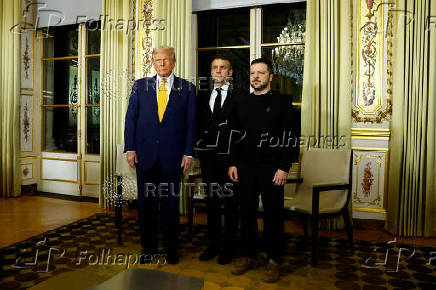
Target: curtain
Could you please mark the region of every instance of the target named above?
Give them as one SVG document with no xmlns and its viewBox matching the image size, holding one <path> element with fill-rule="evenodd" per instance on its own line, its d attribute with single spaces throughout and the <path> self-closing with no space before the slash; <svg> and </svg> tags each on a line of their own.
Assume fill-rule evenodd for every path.
<svg viewBox="0 0 436 290">
<path fill-rule="evenodd" d="M 396 235 L 413 236 L 436 236 L 436 162 L 435 158 L 436 122 L 435 118 L 436 108 L 436 26 L 433 20 L 436 13 L 436 1 L 426 0 L 397 0 L 395 10 L 400 11 L 407 11 L 407 18 L 405 13 L 393 13 L 393 59 L 395 67 L 392 86 L 393 92 L 392 133 L 389 184 L 387 229 Z"/>
<path fill-rule="evenodd" d="M 180 0 L 153 0 L 153 8 L 154 18 L 159 19 L 165 19 L 165 30 L 157 30 L 153 35 L 153 46 L 164 45 L 175 47 L 176 63 L 174 70 L 174 74 L 179 77 L 186 79 L 191 82 L 195 83 L 192 73 L 192 58 L 194 54 L 191 43 L 192 32 L 191 28 L 192 24 L 192 1 Z M 185 214 L 187 210 L 187 199 L 186 188 L 182 185 L 182 193 L 180 205 L 180 213 Z M 187 181 L 187 174 L 184 175 L 183 181 Z M 194 167 L 195 160 L 193 164 Z"/>
<path fill-rule="evenodd" d="M 100 137 L 102 141 L 100 145 L 101 169 L 101 189 L 99 203 L 101 207 L 108 207 L 108 202 L 104 198 L 104 190 L 115 190 L 113 184 L 116 166 L 116 144 L 123 144 L 125 114 L 127 110 L 129 96 L 133 79 L 129 57 L 129 50 L 131 47 L 131 30 L 127 35 L 125 28 L 116 29 L 116 26 L 108 26 L 102 27 L 101 38 L 101 50 L 100 79 L 101 90 L 102 96 L 100 104 Z M 125 19 L 126 22 L 130 18 L 129 13 L 130 9 L 129 4 L 130 0 L 102 0 L 102 15 L 106 15 L 107 19 Z"/>
<path fill-rule="evenodd" d="M 17 196 L 20 194 L 21 176 L 21 172 L 18 159 L 19 158 L 20 142 L 19 138 L 20 130 L 20 93 L 20 37 L 18 27 L 10 31 L 10 28 L 19 23 L 21 19 L 21 1 L 11 0 L 0 0 L 0 45 L 1 49 L 0 56 L 0 67 L 1 71 L 0 76 L 1 81 L 0 86 L 0 189 L 0 196 L 7 197 Z"/>
<path fill-rule="evenodd" d="M 306 143 L 309 136 L 320 139 L 325 136 L 338 138 L 345 135 L 347 149 L 351 146 L 350 130 L 351 124 L 352 76 L 352 41 L 351 37 L 352 25 L 352 1 L 334 0 L 307 0 L 305 52 L 304 59 L 304 73 L 302 98 L 301 135 L 306 138 Z M 342 226 L 342 219 L 337 219 L 339 224 L 335 221 L 326 226 L 332 228 Z"/>
<path fill-rule="evenodd" d="M 192 1 L 180 0 L 153 0 L 153 7 L 154 17 L 157 19 L 165 19 L 165 30 L 157 30 L 153 35 L 153 46 L 164 45 L 175 47 L 176 59 L 176 63 L 174 73 L 176 76 L 181 77 L 193 82 L 192 73 L 192 59 L 194 51 L 192 49 L 191 40 L 192 30 L 191 32 L 192 16 Z"/>
</svg>

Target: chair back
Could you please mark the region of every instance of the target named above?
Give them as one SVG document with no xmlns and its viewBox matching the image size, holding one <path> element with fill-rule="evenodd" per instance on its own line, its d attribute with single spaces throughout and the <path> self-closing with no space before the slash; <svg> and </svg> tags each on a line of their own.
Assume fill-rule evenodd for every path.
<svg viewBox="0 0 436 290">
<path fill-rule="evenodd" d="M 350 170 L 351 150 L 345 149 L 312 149 L 303 152 L 301 166 L 301 177 L 303 178 L 303 182 L 300 186 L 304 188 L 312 188 L 313 183 L 334 182 L 342 182 L 346 183 L 351 182 L 350 177 Z"/>
<path fill-rule="evenodd" d="M 123 196 L 131 198 L 132 195 L 137 197 L 137 181 L 136 170 L 133 168 L 131 168 L 127 160 L 127 154 L 123 152 L 124 146 L 121 144 L 117 144 L 117 153 L 116 166 L 116 170 L 115 174 L 122 177 L 122 181 L 123 185 L 122 187 L 124 191 Z"/>
</svg>

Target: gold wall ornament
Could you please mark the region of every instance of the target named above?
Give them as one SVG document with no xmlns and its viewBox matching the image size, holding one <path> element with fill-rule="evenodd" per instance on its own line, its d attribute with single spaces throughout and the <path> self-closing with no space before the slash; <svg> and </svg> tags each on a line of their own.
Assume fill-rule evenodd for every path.
<svg viewBox="0 0 436 290">
<path fill-rule="evenodd" d="M 380 190 L 380 184 L 382 172 L 381 173 L 382 165 L 382 156 L 373 154 L 356 154 L 354 164 L 356 167 L 356 173 L 355 177 L 356 185 L 355 190 L 353 194 L 353 203 L 364 204 L 370 206 L 381 206 L 381 203 L 383 195 L 383 191 Z M 360 184 L 359 183 L 359 169 L 360 163 L 364 161 L 365 159 L 362 178 Z M 374 190 L 374 181 L 376 181 L 377 186 Z M 375 193 L 371 200 L 371 194 L 375 190 Z M 377 171 L 375 176 L 373 172 L 373 168 Z M 374 163 L 374 168 L 372 167 L 372 163 Z M 361 191 L 359 189 L 359 184 L 360 186 Z"/>
<path fill-rule="evenodd" d="M 20 149 L 21 153 L 29 153 L 33 152 L 33 118 L 34 114 L 33 109 L 33 96 L 30 94 L 21 94 L 20 118 Z"/>
<path fill-rule="evenodd" d="M 29 49 L 28 38 L 25 38 L 25 47 L 23 55 L 24 70 L 26 80 L 27 79 L 29 79 L 30 59 L 31 61 L 29 54 Z"/>
<path fill-rule="evenodd" d="M 390 118 L 390 116 L 392 112 L 392 107 L 390 98 L 386 100 L 386 108 L 381 111 L 377 112 L 377 114 L 375 117 L 371 117 L 363 116 L 365 117 L 360 116 L 360 111 L 356 110 L 352 110 L 352 116 L 355 121 L 356 122 L 365 123 L 369 122 L 370 123 L 380 123 L 385 120 Z"/>
<path fill-rule="evenodd" d="M 29 115 L 29 107 L 27 103 L 26 103 L 24 107 L 24 116 L 22 125 L 24 138 L 26 142 L 29 142 L 30 136 L 30 127 L 31 125 Z"/>
<path fill-rule="evenodd" d="M 146 77 L 150 73 L 152 65 L 152 38 L 151 34 L 152 32 L 151 28 L 153 15 L 152 17 L 153 10 L 152 5 L 152 0 L 145 0 L 143 4 L 143 8 L 142 12 L 145 23 L 145 29 L 142 36 L 142 54 L 143 76 Z"/>
<path fill-rule="evenodd" d="M 136 16 L 136 11 L 137 1 L 135 0 L 131 0 L 131 6 L 130 4 L 131 10 L 131 19 L 133 19 L 133 23 L 135 23 L 135 29 L 133 33 L 132 32 L 131 45 L 131 57 L 132 77 L 132 81 L 136 80 L 135 79 L 135 75 L 136 57 L 136 34 L 138 30 L 138 28 L 136 25 L 137 21 Z"/>
<path fill-rule="evenodd" d="M 26 163 L 21 163 L 21 169 L 22 181 L 25 181 L 30 180 L 34 178 L 34 171 L 33 162 L 28 162 Z"/>
<path fill-rule="evenodd" d="M 372 123 L 380 123 L 390 117 L 392 110 L 390 99 L 392 91 L 391 89 L 392 71 L 392 12 L 389 8 L 385 18 L 384 6 L 384 2 L 380 0 L 357 0 L 356 15 L 356 41 L 357 45 L 355 58 L 356 64 L 355 99 L 353 103 L 352 116 L 355 122 Z M 387 60 L 384 64 L 384 49 L 386 45 Z M 384 76 L 386 76 L 386 86 L 383 88 L 384 82 Z"/>
<path fill-rule="evenodd" d="M 363 178 L 361 183 L 362 189 L 363 192 L 365 197 L 369 197 L 373 183 L 374 183 L 374 176 L 372 172 L 371 163 L 369 162 L 367 162 L 365 167 L 364 170 Z"/>
</svg>

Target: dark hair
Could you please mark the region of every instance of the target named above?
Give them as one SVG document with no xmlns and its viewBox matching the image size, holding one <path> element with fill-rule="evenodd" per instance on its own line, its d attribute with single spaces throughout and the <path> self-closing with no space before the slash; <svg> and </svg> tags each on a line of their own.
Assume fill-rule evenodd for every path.
<svg viewBox="0 0 436 290">
<path fill-rule="evenodd" d="M 219 59 L 228 61 L 230 65 L 230 69 L 232 69 L 232 62 L 230 58 L 230 57 L 225 54 L 216 54 L 212 57 L 211 61 L 211 65 L 214 60 Z"/>
<path fill-rule="evenodd" d="M 272 75 L 273 71 L 273 67 L 272 64 L 270 60 L 264 57 L 259 58 L 255 59 L 251 62 L 250 66 L 257 63 L 262 63 L 267 65 L 268 70 Z"/>
</svg>

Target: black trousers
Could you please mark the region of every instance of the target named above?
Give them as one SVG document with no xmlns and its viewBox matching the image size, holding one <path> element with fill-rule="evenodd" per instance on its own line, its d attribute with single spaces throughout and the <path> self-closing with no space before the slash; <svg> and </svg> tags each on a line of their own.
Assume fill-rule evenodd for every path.
<svg viewBox="0 0 436 290">
<path fill-rule="evenodd" d="M 268 258 L 276 261 L 280 263 L 283 246 L 284 224 L 284 186 L 275 186 L 272 181 L 277 168 L 259 167 L 254 167 L 243 164 L 238 167 L 241 216 L 241 246 L 243 250 L 243 255 L 248 257 L 255 258 L 258 246 L 258 235 L 257 214 L 259 202 L 259 195 L 260 193 L 264 210 L 264 240 Z"/>
<path fill-rule="evenodd" d="M 208 233 L 209 247 L 231 254 L 235 249 L 235 237 L 239 221 L 238 216 L 238 204 L 237 187 L 229 180 L 227 173 L 228 167 L 211 155 L 212 156 L 200 157 L 202 180 L 205 185 L 205 191 L 207 198 L 207 211 Z M 224 229 L 224 234 L 221 236 L 221 215 L 223 212 L 225 220 Z"/>
<path fill-rule="evenodd" d="M 179 227 L 180 220 L 179 209 L 180 192 L 181 172 L 165 172 L 156 164 L 151 170 L 141 170 L 137 165 L 138 201 L 138 212 L 140 228 L 141 242 L 144 253 L 156 254 L 158 250 L 158 238 L 159 216 L 161 217 L 161 221 L 163 228 L 163 242 L 166 253 L 173 253 L 177 250 Z M 160 215 L 159 212 L 159 204 L 160 206 Z"/>
</svg>

